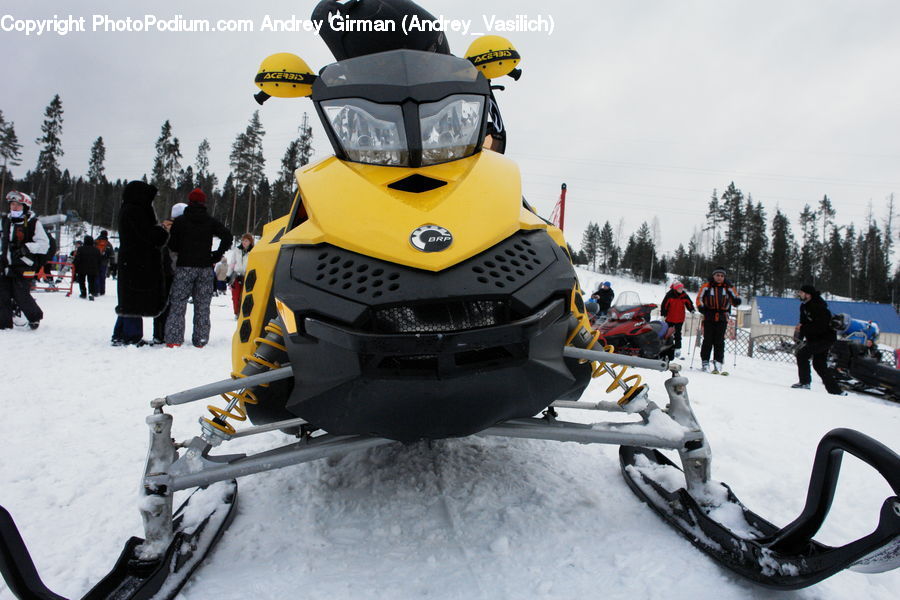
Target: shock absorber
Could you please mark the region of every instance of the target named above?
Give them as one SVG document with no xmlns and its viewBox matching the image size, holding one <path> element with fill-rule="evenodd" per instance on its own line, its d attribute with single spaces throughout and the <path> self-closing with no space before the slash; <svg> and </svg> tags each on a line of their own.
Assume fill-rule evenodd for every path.
<svg viewBox="0 0 900 600">
<path fill-rule="evenodd" d="M 247 420 L 246 404 L 257 404 L 259 400 L 252 389 L 244 389 L 238 392 L 227 392 L 220 395 L 227 403 L 224 409 L 213 405 L 208 405 L 212 418 L 201 417 L 200 422 L 204 437 L 210 443 L 215 445 L 235 434 L 236 430 L 229 420 L 242 422 Z M 231 372 L 231 378 L 238 379 L 259 374 L 265 371 L 279 368 L 286 362 L 287 352 L 284 342 L 284 334 L 280 323 L 274 318 L 264 328 L 264 335 L 254 339 L 255 348 L 252 353 L 243 357 L 244 366 L 240 372 Z M 270 384 L 260 384 L 260 387 L 268 387 Z"/>
<path fill-rule="evenodd" d="M 600 333 L 592 328 L 583 303 L 580 290 L 576 285 L 572 292 L 571 305 L 572 315 L 571 332 L 565 345 L 591 350 L 600 342 Z M 625 393 L 617 402 L 620 406 L 624 406 L 643 388 L 641 376 L 636 373 L 626 376 L 629 366 L 603 361 L 599 362 L 595 361 L 592 366 L 592 378 L 597 378 L 607 373 L 614 380 L 607 388 L 605 393 L 612 393 L 618 386 Z M 614 353 L 615 347 L 601 344 L 605 352 Z"/>
</svg>

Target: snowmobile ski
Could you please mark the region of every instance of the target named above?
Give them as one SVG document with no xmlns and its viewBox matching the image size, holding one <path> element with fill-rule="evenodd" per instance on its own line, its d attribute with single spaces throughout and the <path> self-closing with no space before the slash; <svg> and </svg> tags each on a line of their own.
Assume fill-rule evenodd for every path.
<svg viewBox="0 0 900 600">
<path fill-rule="evenodd" d="M 154 560 L 142 559 L 144 539 L 132 537 L 126 544 L 113 569 L 84 596 L 84 600 L 172 600 L 218 541 L 233 518 L 237 494 L 237 484 L 234 479 L 196 490 L 176 511 L 173 521 L 175 535 L 168 547 Z M 42 581 L 14 522 L 7 510 L 0 506 L 0 571 L 13 594 L 21 600 L 65 600 L 65 598 L 51 591 Z"/>
<path fill-rule="evenodd" d="M 746 508 L 726 484 L 710 481 L 689 492 L 686 488 L 671 489 L 673 480 L 683 480 L 682 471 L 658 451 L 630 446 L 620 446 L 620 461 L 624 477 L 630 488 L 666 521 L 700 549 L 726 568 L 762 586 L 784 590 L 797 589 L 812 585 L 846 568 L 867 573 L 877 573 L 900 567 L 900 456 L 872 438 L 850 429 L 836 429 L 826 434 L 818 446 L 811 476 L 806 504 L 800 516 L 784 528 L 779 528 Z M 849 452 L 872 466 L 888 481 L 895 495 L 884 500 L 876 529 L 868 535 L 839 547 L 827 546 L 812 539 L 823 523 L 833 500 L 843 452 Z M 717 519 L 718 514 L 726 516 L 726 523 Z"/>
</svg>

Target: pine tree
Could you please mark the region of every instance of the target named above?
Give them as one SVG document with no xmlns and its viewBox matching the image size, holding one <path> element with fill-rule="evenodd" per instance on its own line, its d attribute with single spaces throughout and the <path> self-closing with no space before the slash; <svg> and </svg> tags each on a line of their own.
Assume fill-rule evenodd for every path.
<svg viewBox="0 0 900 600">
<path fill-rule="evenodd" d="M 282 159 L 281 166 L 278 177 L 274 183 L 272 192 L 273 198 L 273 211 L 275 215 L 284 215 L 290 210 L 295 193 L 296 185 L 295 170 L 308 164 L 312 154 L 312 131 L 309 125 L 308 114 L 304 112 L 302 122 L 299 128 L 300 134 L 297 139 L 291 141 L 288 146 Z"/>
<path fill-rule="evenodd" d="M 612 268 L 611 262 L 616 253 L 614 234 L 609 221 L 606 221 L 599 234 L 599 252 L 602 259 L 602 265 L 605 272 L 609 272 Z"/>
<path fill-rule="evenodd" d="M 850 296 L 848 279 L 843 275 L 847 270 L 847 258 L 844 253 L 844 248 L 838 227 L 832 227 L 828 240 L 824 250 L 823 276 L 822 280 L 824 289 L 836 295 L 845 296 Z"/>
<path fill-rule="evenodd" d="M 209 171 L 209 158 L 210 144 L 205 137 L 199 145 L 195 163 L 196 185 L 209 194 L 213 194 L 218 183 L 217 177 Z"/>
<path fill-rule="evenodd" d="M 596 271 L 598 254 L 600 249 L 600 231 L 599 226 L 595 223 L 589 222 L 584 232 L 582 240 L 581 249 L 594 270 Z"/>
<path fill-rule="evenodd" d="M 17 166 L 21 165 L 21 151 L 22 147 L 16 135 L 13 122 L 7 122 L 0 110 L 0 156 L 3 160 L 2 169 L 2 180 L 0 180 L 0 198 L 5 198 L 5 188 L 9 166 Z"/>
<path fill-rule="evenodd" d="M 846 296 L 855 299 L 858 288 L 858 278 L 859 276 L 857 268 L 859 264 L 859 258 L 856 251 L 857 247 L 856 241 L 857 237 L 854 225 L 852 224 L 845 228 L 844 235 L 841 243 L 843 256 L 845 260 L 845 266 L 847 278 Z"/>
<path fill-rule="evenodd" d="M 816 284 L 819 267 L 821 263 L 819 259 L 820 253 L 820 245 L 816 223 L 816 214 L 807 203 L 800 215 L 800 223 L 802 234 L 802 240 L 799 250 L 798 278 L 801 285 L 808 284 Z"/>
<path fill-rule="evenodd" d="M 53 194 L 55 185 L 61 176 L 59 160 L 64 154 L 61 143 L 63 117 L 64 113 L 60 97 L 57 93 L 46 108 L 44 114 L 44 120 L 41 126 L 42 136 L 36 139 L 36 143 L 42 146 L 38 158 L 35 174 L 39 181 L 39 185 L 36 189 L 38 197 L 44 196 L 44 213 L 48 213 L 49 197 Z"/>
<path fill-rule="evenodd" d="M 262 147 L 262 138 L 266 134 L 259 119 L 259 111 L 254 111 L 249 124 L 243 133 L 238 134 L 232 146 L 232 151 L 230 155 L 230 165 L 233 170 L 235 182 L 235 193 L 232 206 L 232 223 L 236 222 L 236 202 L 238 195 L 247 197 L 246 212 L 246 230 L 249 231 L 256 211 L 255 201 L 259 185 L 263 179 L 265 163 Z"/>
<path fill-rule="evenodd" d="M 752 196 L 748 195 L 744 211 L 746 234 L 746 242 L 742 259 L 744 278 L 744 284 L 750 291 L 751 295 L 756 295 L 758 291 L 765 290 L 768 277 L 768 241 L 765 211 L 761 203 L 753 203 Z"/>
<path fill-rule="evenodd" d="M 173 193 L 176 187 L 177 179 L 180 169 L 180 160 L 182 156 L 178 138 L 173 136 L 173 131 L 169 119 L 162 124 L 160 135 L 155 144 L 156 154 L 153 165 L 151 183 L 158 188 L 160 197 L 164 200 L 163 209 L 163 214 L 168 214 L 172 205 L 174 204 Z"/>
<path fill-rule="evenodd" d="M 744 197 L 742 191 L 736 187 L 732 181 L 721 197 L 721 205 L 722 219 L 725 225 L 724 242 L 724 254 L 722 262 L 730 267 L 731 275 L 730 279 L 735 283 L 744 281 L 744 241 L 746 225 L 745 223 L 746 217 L 744 209 Z"/>
<path fill-rule="evenodd" d="M 794 250 L 794 242 L 789 219 L 777 209 L 772 221 L 772 232 L 771 251 L 769 257 L 769 263 L 770 283 L 773 295 L 782 297 L 786 291 L 791 288 L 793 282 L 792 269 Z"/>
<path fill-rule="evenodd" d="M 94 142 L 91 148 L 87 174 L 88 180 L 91 185 L 91 208 L 90 215 L 91 229 L 92 235 L 97 212 L 95 211 L 99 185 L 105 181 L 105 164 L 104 166 L 106 151 L 102 136 L 99 136 Z"/>
<path fill-rule="evenodd" d="M 711 232 L 709 239 L 709 253 L 715 261 L 720 261 L 723 257 L 717 256 L 721 241 L 721 231 L 720 226 L 723 220 L 723 212 L 722 207 L 717 196 L 717 190 L 714 189 L 710 200 L 708 204 L 708 209 L 706 215 L 706 224 L 703 230 Z"/>
</svg>

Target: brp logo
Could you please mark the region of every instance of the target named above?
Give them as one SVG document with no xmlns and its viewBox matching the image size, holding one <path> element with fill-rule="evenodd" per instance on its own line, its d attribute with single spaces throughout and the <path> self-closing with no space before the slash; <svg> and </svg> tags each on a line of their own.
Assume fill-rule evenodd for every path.
<svg viewBox="0 0 900 600">
<path fill-rule="evenodd" d="M 417 249 L 423 252 L 436 252 L 443 251 L 451 245 L 453 240 L 452 234 L 446 229 L 435 225 L 424 225 L 414 230 L 410 236 L 410 243 Z"/>
</svg>

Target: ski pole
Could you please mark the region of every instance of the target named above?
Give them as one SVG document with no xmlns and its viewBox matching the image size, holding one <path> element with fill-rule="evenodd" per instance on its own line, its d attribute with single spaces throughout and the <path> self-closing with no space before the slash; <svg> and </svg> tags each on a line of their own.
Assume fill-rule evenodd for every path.
<svg viewBox="0 0 900 600">
<path fill-rule="evenodd" d="M 734 327 L 735 335 L 735 345 L 733 355 L 734 353 L 733 360 L 733 369 L 737 368 L 736 367 L 736 359 L 738 352 L 738 332 L 736 320 L 737 320 L 735 316 L 735 329 Z"/>
<path fill-rule="evenodd" d="M 701 333 L 702 325 L 702 318 L 698 318 L 698 320 L 693 343 L 692 348 L 691 357 L 691 361 L 689 367 L 691 369 L 693 369 L 693 364 L 697 346 L 697 343 Z"/>
</svg>

